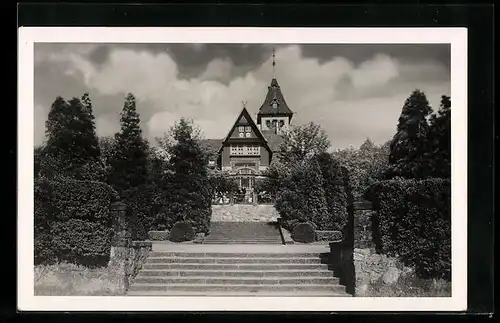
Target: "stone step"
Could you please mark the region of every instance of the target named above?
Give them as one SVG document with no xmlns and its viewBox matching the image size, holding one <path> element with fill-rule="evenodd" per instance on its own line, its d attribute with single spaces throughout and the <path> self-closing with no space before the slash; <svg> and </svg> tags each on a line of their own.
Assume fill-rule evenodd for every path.
<svg viewBox="0 0 500 323">
<path fill-rule="evenodd" d="M 235 263 L 242 264 L 250 263 L 257 264 L 286 264 L 295 263 L 320 264 L 322 259 L 315 257 L 306 257 L 302 258 L 290 257 L 277 258 L 257 257 L 250 257 L 252 258 L 244 257 L 239 258 L 233 257 L 230 258 L 226 257 L 155 257 L 148 257 L 145 263 L 181 263 L 185 264 L 192 263 L 200 264 L 204 263 L 227 264 L 231 264 Z"/>
<path fill-rule="evenodd" d="M 338 279 L 331 277 L 289 277 L 285 278 L 281 277 L 256 277 L 224 277 L 220 278 L 214 277 L 206 277 L 202 276 L 198 277 L 157 277 L 140 275 L 135 278 L 134 283 L 137 284 L 171 284 L 176 285 L 181 284 L 196 285 L 194 284 L 215 285 L 302 285 L 335 285 L 339 283 Z"/>
<path fill-rule="evenodd" d="M 297 252 L 293 253 L 277 252 L 246 253 L 238 252 L 180 252 L 158 251 L 154 251 L 149 254 L 150 257 L 186 257 L 190 258 L 195 257 L 210 257 L 221 258 L 225 257 L 234 258 L 261 258 L 265 257 L 274 258 L 311 258 L 315 257 L 319 258 L 322 253 L 313 253 Z"/>
<path fill-rule="evenodd" d="M 226 245 L 237 244 L 241 244 L 252 245 L 250 244 L 257 245 L 259 244 L 264 245 L 275 245 L 282 244 L 281 241 L 204 241 L 203 244 L 218 245 Z"/>
<path fill-rule="evenodd" d="M 241 297 L 353 297 L 349 294 L 344 292 L 335 292 L 330 290 L 322 291 L 323 290 L 315 291 L 285 291 L 263 290 L 250 292 L 246 291 L 215 291 L 211 290 L 201 291 L 176 291 L 172 290 L 166 291 L 159 291 L 131 290 L 127 292 L 127 296 L 208 296 Z"/>
<path fill-rule="evenodd" d="M 281 242 L 281 238 L 265 238 L 267 239 L 261 238 L 257 239 L 253 238 L 247 238 L 249 239 L 241 238 L 229 238 L 225 239 L 219 238 L 206 238 L 202 241 L 204 242 L 211 241 L 231 242 L 246 241 L 265 242 L 267 241 L 274 242 L 276 241 Z"/>
<path fill-rule="evenodd" d="M 298 285 L 293 284 L 289 285 L 266 285 L 262 284 L 254 285 L 239 285 L 217 284 L 146 284 L 134 283 L 129 289 L 131 292 L 136 291 L 162 291 L 166 292 L 171 291 L 194 292 L 202 292 L 206 293 L 217 292 L 245 292 L 249 293 L 268 292 L 272 292 L 276 293 L 281 292 L 314 292 L 319 291 L 337 293 L 345 293 L 345 287 L 341 285 L 308 284 Z"/>
<path fill-rule="evenodd" d="M 281 239 L 278 235 L 278 237 L 213 237 L 207 236 L 204 240 L 204 241 L 211 240 L 230 241 L 281 241 Z"/>
<path fill-rule="evenodd" d="M 215 270 L 219 271 L 228 270 L 232 271 L 239 270 L 259 270 L 263 271 L 276 270 L 312 270 L 317 271 L 324 270 L 328 270 L 328 265 L 324 264 L 308 264 L 304 263 L 294 264 L 238 264 L 230 263 L 226 264 L 204 263 L 145 263 L 142 268 L 152 270 Z"/>
<path fill-rule="evenodd" d="M 229 270 L 193 270 L 159 269 L 145 269 L 141 270 L 137 277 L 143 276 L 156 277 L 196 277 L 200 276 L 213 277 L 328 277 L 333 278 L 333 273 L 325 269 L 313 270 L 268 270 L 264 271 L 260 269 L 248 270 L 234 270 Z"/>
</svg>

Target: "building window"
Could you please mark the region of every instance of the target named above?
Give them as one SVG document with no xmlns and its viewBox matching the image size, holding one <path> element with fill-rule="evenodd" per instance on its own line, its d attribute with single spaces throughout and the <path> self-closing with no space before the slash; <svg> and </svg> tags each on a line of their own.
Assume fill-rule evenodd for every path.
<svg viewBox="0 0 500 323">
<path fill-rule="evenodd" d="M 239 144 L 237 145 L 231 145 L 230 148 L 230 154 L 233 155 L 254 155 L 256 156 L 260 155 L 260 146 L 258 145 L 243 145 Z"/>
<path fill-rule="evenodd" d="M 271 128 L 271 121 L 270 120 L 266 120 L 266 126 L 268 129 Z"/>
<path fill-rule="evenodd" d="M 281 129 L 284 125 L 284 120 L 280 120 L 279 122 L 279 126 Z"/>
<path fill-rule="evenodd" d="M 250 126 L 246 126 L 245 128 L 245 132 L 247 133 L 251 133 L 251 127 Z"/>
</svg>

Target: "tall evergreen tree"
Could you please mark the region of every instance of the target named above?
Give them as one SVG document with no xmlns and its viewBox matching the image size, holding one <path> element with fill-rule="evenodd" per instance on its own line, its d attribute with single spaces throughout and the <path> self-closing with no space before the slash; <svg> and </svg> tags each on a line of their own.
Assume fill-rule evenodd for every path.
<svg viewBox="0 0 500 323">
<path fill-rule="evenodd" d="M 81 126 L 81 132 L 80 136 L 82 140 L 83 148 L 84 146 L 87 151 L 86 155 L 93 159 L 97 160 L 100 156 L 101 152 L 100 151 L 99 141 L 96 132 L 95 121 L 95 117 L 94 117 L 91 99 L 88 93 L 85 93 L 81 99 L 81 110 L 78 112 L 82 115 L 78 118 Z"/>
<path fill-rule="evenodd" d="M 46 136 L 47 142 L 45 150 L 48 153 L 54 156 L 63 155 L 68 155 L 71 150 L 74 136 L 72 133 L 71 125 L 73 118 L 68 102 L 64 100 L 61 96 L 58 96 L 52 104 L 48 116 L 46 123 Z"/>
<path fill-rule="evenodd" d="M 170 179 L 166 184 L 166 200 L 168 204 L 168 213 L 165 217 L 174 221 L 185 220 L 190 221 L 194 226 L 196 232 L 207 232 L 210 220 L 212 195 L 208 169 L 208 155 L 199 142 L 197 132 L 197 128 L 193 125 L 192 121 L 182 118 L 171 128 L 170 138 L 164 141 L 169 156 L 170 172 Z"/>
<path fill-rule="evenodd" d="M 88 179 L 93 177 L 87 170 L 96 166 L 88 167 L 89 164 L 94 164 L 99 161 L 100 151 L 93 121 L 92 111 L 87 109 L 78 98 L 72 98 L 68 103 L 61 97 L 57 97 L 51 107 L 46 124 L 46 129 L 47 143 L 43 152 L 44 160 L 41 164 L 41 171 L 46 174 L 49 173 L 74 177 L 77 179 Z"/>
<path fill-rule="evenodd" d="M 146 140 L 142 136 L 142 132 L 140 126 L 140 117 L 136 110 L 136 101 L 134 95 L 129 93 L 126 97 L 120 120 L 121 130 L 115 134 L 115 149 L 109 161 L 111 168 L 108 178 L 108 182 L 119 191 L 123 191 L 128 189 L 137 187 L 145 183 L 147 179 L 148 155 L 149 146 Z"/>
<path fill-rule="evenodd" d="M 438 110 L 437 114 L 433 114 L 430 119 L 430 129 L 428 138 L 429 144 L 429 154 L 433 157 L 429 157 L 432 163 L 432 172 L 433 176 L 438 177 L 449 178 L 451 175 L 451 100 L 449 96 L 443 95 L 441 99 L 440 109 Z"/>
<path fill-rule="evenodd" d="M 390 176 L 399 176 L 411 178 L 420 178 L 428 176 L 428 162 L 426 154 L 428 147 L 427 138 L 429 130 L 429 125 L 427 120 L 428 116 L 433 112 L 424 93 L 419 90 L 414 90 L 406 100 L 401 113 L 397 127 L 397 132 L 394 136 L 391 143 L 389 160 L 390 168 Z"/>
<path fill-rule="evenodd" d="M 344 187 L 342 169 L 340 162 L 335 159 L 330 153 L 322 153 L 314 157 L 314 159 L 318 164 L 321 171 L 323 187 L 327 207 L 329 216 L 326 220 L 319 223 L 318 228 L 322 230 L 343 230 L 346 223 L 347 215 L 347 194 Z"/>
</svg>

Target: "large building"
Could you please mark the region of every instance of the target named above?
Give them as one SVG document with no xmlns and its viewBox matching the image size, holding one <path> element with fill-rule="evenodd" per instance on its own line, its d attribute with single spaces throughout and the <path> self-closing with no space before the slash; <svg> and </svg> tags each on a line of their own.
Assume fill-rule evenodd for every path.
<svg viewBox="0 0 500 323">
<path fill-rule="evenodd" d="M 293 114 L 285 100 L 277 79 L 273 77 L 269 86 L 267 94 L 258 112 L 256 120 L 252 119 L 251 115 L 244 106 L 234 123 L 230 127 L 224 139 L 209 139 L 203 140 L 203 144 L 211 151 L 213 157 L 210 163 L 212 167 L 228 173 L 235 178 L 240 188 L 247 192 L 247 196 L 251 196 L 256 179 L 268 168 L 274 155 L 277 153 L 282 139 L 281 134 L 290 125 Z"/>
</svg>

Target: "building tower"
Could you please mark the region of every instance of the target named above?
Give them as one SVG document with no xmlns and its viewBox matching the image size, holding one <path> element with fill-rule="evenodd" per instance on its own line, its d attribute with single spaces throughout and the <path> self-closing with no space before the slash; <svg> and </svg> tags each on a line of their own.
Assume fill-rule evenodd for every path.
<svg viewBox="0 0 500 323">
<path fill-rule="evenodd" d="M 282 92 L 275 75 L 275 51 L 273 45 L 273 54 L 272 58 L 273 74 L 272 78 L 267 94 L 263 103 L 261 106 L 257 115 L 257 122 L 259 129 L 265 132 L 272 132 L 278 134 L 290 124 L 293 114 L 293 113 L 288 106 L 285 100 Z"/>
</svg>

